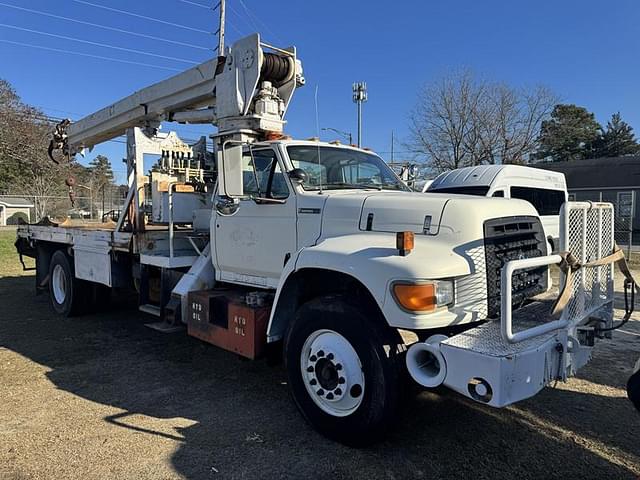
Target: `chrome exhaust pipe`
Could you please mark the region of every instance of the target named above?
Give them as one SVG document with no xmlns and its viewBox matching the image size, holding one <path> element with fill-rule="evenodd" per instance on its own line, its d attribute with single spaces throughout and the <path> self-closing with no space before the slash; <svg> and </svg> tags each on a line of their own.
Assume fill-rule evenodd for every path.
<svg viewBox="0 0 640 480">
<path fill-rule="evenodd" d="M 440 342 L 447 339 L 447 336 L 438 334 L 430 337 L 424 342 L 415 343 L 408 350 L 406 356 L 406 364 L 410 375 L 417 383 L 425 387 L 432 388 L 437 387 L 443 383 L 447 372 L 445 359 L 440 350 Z"/>
</svg>

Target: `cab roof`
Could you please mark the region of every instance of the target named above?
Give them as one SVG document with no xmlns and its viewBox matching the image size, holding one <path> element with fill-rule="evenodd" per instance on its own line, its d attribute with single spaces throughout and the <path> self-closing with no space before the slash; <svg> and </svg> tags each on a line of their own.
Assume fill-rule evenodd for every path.
<svg viewBox="0 0 640 480">
<path fill-rule="evenodd" d="M 318 146 L 327 147 L 342 148 L 377 155 L 377 153 L 372 150 L 338 142 L 331 141 L 331 142 L 313 140 L 313 139 L 302 140 L 289 138 L 263 141 L 254 143 L 255 146 L 270 145 L 278 144 L 285 146 L 307 146 L 314 147 Z"/>
</svg>

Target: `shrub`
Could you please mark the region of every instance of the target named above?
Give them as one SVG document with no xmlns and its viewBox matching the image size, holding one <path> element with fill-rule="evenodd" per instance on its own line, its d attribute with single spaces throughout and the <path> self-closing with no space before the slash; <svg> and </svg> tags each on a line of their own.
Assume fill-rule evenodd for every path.
<svg viewBox="0 0 640 480">
<path fill-rule="evenodd" d="M 8 218 L 6 222 L 7 225 L 18 225 L 22 223 L 28 223 L 28 215 L 23 212 L 16 212 Z"/>
</svg>

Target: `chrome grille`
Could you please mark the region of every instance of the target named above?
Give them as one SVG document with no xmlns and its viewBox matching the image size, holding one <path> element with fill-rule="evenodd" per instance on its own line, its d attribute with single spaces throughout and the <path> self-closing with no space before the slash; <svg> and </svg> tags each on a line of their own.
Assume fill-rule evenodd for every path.
<svg viewBox="0 0 640 480">
<path fill-rule="evenodd" d="M 536 257 L 546 255 L 546 242 L 542 225 L 537 217 L 522 216 L 520 217 L 507 217 L 488 220 L 484 224 L 484 237 L 487 281 L 487 296 L 488 318 L 494 318 L 500 315 L 500 292 L 501 270 L 505 263 L 512 260 Z M 512 296 L 514 306 L 518 306 L 531 297 L 547 290 L 547 266 L 519 270 L 514 274 Z"/>
</svg>

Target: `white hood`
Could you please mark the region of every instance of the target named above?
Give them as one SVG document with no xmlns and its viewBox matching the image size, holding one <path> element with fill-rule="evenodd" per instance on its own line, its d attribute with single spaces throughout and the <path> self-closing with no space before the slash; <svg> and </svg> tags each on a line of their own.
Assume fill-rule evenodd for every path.
<svg viewBox="0 0 640 480">
<path fill-rule="evenodd" d="M 437 235 L 443 228 L 450 232 L 464 230 L 464 225 L 482 228 L 483 221 L 490 218 L 514 215 L 532 215 L 537 216 L 535 210 L 527 202 L 509 199 L 478 197 L 474 196 L 430 193 L 384 192 L 368 192 L 341 192 L 337 194 L 332 193 L 326 200 L 323 210 L 321 236 L 325 238 L 362 231 L 385 232 L 393 233 L 403 231 L 411 231 L 417 234 Z"/>
</svg>

